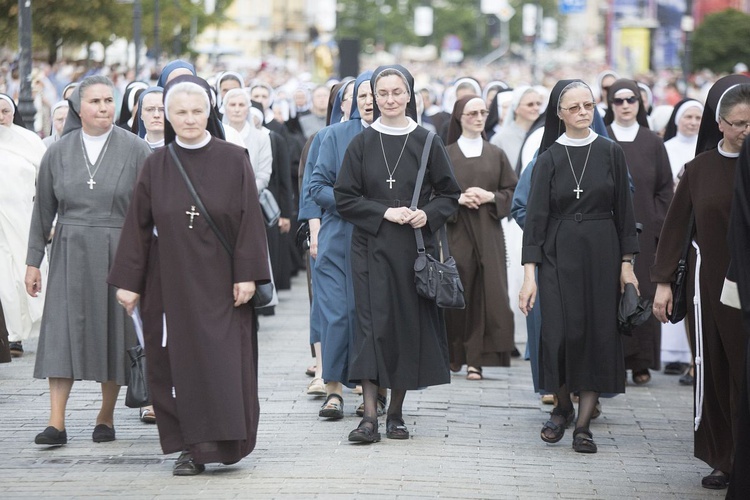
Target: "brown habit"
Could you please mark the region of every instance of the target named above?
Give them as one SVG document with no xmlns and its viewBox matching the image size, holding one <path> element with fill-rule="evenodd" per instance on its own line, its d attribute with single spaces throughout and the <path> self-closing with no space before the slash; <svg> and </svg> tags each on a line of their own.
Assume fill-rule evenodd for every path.
<svg viewBox="0 0 750 500">
<path fill-rule="evenodd" d="M 196 216 L 189 228 L 191 206 L 195 204 L 166 147 L 158 150 L 145 161 L 122 232 L 115 261 L 108 280 L 112 285 L 141 294 L 140 308 L 144 326 L 149 381 L 163 452 L 170 453 L 190 449 L 197 463 L 236 462 L 251 452 L 255 445 L 259 413 L 257 393 L 257 342 L 256 319 L 252 305 L 233 306 L 233 283 L 250 281 L 266 282 L 270 279 L 264 224 L 261 217 L 255 181 L 246 151 L 213 137 L 206 146 L 198 149 L 185 149 L 175 145 L 176 151 L 208 211 L 234 250 L 234 257 L 230 257 L 206 222 L 204 214 Z M 163 347 L 163 317 L 167 322 L 166 347 Z M 159 237 L 152 234 L 155 225 Z"/>
<path fill-rule="evenodd" d="M 465 291 L 466 308 L 462 310 L 450 309 L 444 311 L 448 336 L 451 363 L 464 364 L 475 367 L 488 366 L 510 366 L 510 353 L 514 347 L 514 321 L 508 297 L 507 271 L 505 242 L 500 219 L 508 215 L 517 180 L 514 170 L 502 150 L 484 140 L 481 156 L 467 159 L 457 143 L 445 147 L 453 165 L 455 177 L 463 192 L 472 187 L 478 187 L 495 193 L 495 202 L 484 204 L 477 209 L 460 206 L 455 221 L 447 224 L 450 250 L 455 259 Z"/>
<path fill-rule="evenodd" d="M 669 159 L 661 139 L 645 127 L 641 126 L 633 142 L 617 141 L 623 149 L 634 187 L 633 204 L 636 222 L 642 224 L 643 229 L 638 238 L 640 251 L 636 259 L 634 270 L 639 283 L 639 289 L 642 296 L 650 299 L 654 299 L 655 285 L 649 281 L 649 268 L 653 264 L 660 232 L 673 195 L 673 181 Z M 659 370 L 661 350 L 661 323 L 652 315 L 646 322 L 633 330 L 631 336 L 622 336 L 626 369 L 639 370 L 650 369 Z M 609 137 L 615 138 L 612 128 L 608 128 Z"/>
<path fill-rule="evenodd" d="M 694 239 L 699 246 L 702 258 L 700 277 L 701 312 L 703 319 L 703 364 L 705 373 L 703 415 L 699 429 L 695 433 L 694 455 L 713 468 L 726 472 L 731 471 L 733 452 L 733 427 L 737 425 L 736 406 L 739 402 L 744 370 L 745 338 L 740 311 L 720 304 L 720 296 L 730 259 L 727 238 L 730 210 L 734 187 L 736 158 L 722 157 L 716 148 L 699 155 L 686 165 L 685 172 L 677 188 L 664 225 L 657 252 L 656 261 L 651 270 L 651 282 L 656 283 L 668 283 L 672 281 L 682 249 L 691 211 L 695 211 L 695 228 Z M 688 305 L 694 295 L 693 277 L 696 267 L 696 253 L 692 251 L 689 260 Z M 695 332 L 695 317 L 693 308 L 688 306 L 689 331 Z M 694 348 L 694 338 L 690 338 Z"/>
</svg>

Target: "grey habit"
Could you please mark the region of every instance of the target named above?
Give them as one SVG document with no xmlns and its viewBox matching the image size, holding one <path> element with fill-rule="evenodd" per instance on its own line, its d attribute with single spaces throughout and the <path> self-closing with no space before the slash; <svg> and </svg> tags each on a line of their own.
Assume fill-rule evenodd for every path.
<svg viewBox="0 0 750 500">
<path fill-rule="evenodd" d="M 121 229 L 140 167 L 150 152 L 148 145 L 136 135 L 118 127 L 113 127 L 107 148 L 100 154 L 91 189 L 82 147 L 80 116 L 80 96 L 77 89 L 70 98 L 71 104 L 64 135 L 47 150 L 40 166 L 26 264 L 39 268 L 55 216 L 57 223 L 49 257 L 49 275 L 46 281 L 46 297 L 34 372 L 34 378 L 58 377 L 101 382 L 112 381 L 125 386 L 128 365 L 126 350 L 137 342 L 131 320 L 116 300 L 116 289 L 105 282 L 117 248 Z"/>
</svg>

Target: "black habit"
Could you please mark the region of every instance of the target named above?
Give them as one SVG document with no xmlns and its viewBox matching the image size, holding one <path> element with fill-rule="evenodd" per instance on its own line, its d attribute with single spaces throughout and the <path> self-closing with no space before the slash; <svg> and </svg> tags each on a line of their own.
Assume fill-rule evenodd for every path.
<svg viewBox="0 0 750 500">
<path fill-rule="evenodd" d="M 186 212 L 195 212 L 194 202 L 167 148 L 161 148 L 148 157 L 138 180 L 122 233 L 115 261 L 108 280 L 112 285 L 141 294 L 140 311 L 143 320 L 150 387 L 163 451 L 167 453 L 189 450 L 197 463 L 236 462 L 251 452 L 255 445 L 259 413 L 257 393 L 257 353 L 256 318 L 252 305 L 233 306 L 233 283 L 254 281 L 262 284 L 270 279 L 265 234 L 253 173 L 246 150 L 213 137 L 208 144 L 198 149 L 185 149 L 175 144 L 176 151 L 211 216 L 234 250 L 233 258 L 226 252 L 201 213 L 193 218 Z"/>
<path fill-rule="evenodd" d="M 338 211 L 343 218 L 354 225 L 351 248 L 352 274 L 358 321 L 350 362 L 349 381 L 371 380 L 380 387 L 408 390 L 434 385 L 449 383 L 448 349 L 443 315 L 435 303 L 417 295 L 414 280 L 414 264 L 417 254 L 414 228 L 407 224 L 401 225 L 387 221 L 382 217 L 389 207 L 410 205 L 422 153 L 428 131 L 418 125 L 408 136 L 382 133 L 383 149 L 374 123 L 353 139 L 348 148 L 334 188 Z M 437 256 L 435 233 L 457 209 L 460 189 L 454 177 L 451 165 L 441 140 L 435 136 L 429 157 L 427 172 L 422 186 L 418 206 L 427 214 L 427 225 L 422 228 L 427 251 Z M 388 176 L 383 150 L 388 156 L 388 165 L 394 166 L 406 139 L 403 155 L 393 176 L 393 189 L 389 189 Z"/>
<path fill-rule="evenodd" d="M 556 141 L 538 158 L 533 172 L 523 239 L 522 262 L 538 264 L 538 294 L 543 316 L 540 345 L 540 387 L 549 392 L 557 392 L 564 383 L 570 391 L 590 391 L 610 393 L 624 393 L 624 363 L 621 338 L 617 326 L 617 313 L 622 255 L 639 252 L 625 156 L 618 144 L 599 136 L 591 144 L 588 168 L 582 172 L 589 146 L 567 146 L 582 191 L 577 199 L 576 185 L 565 147 Z"/>
</svg>

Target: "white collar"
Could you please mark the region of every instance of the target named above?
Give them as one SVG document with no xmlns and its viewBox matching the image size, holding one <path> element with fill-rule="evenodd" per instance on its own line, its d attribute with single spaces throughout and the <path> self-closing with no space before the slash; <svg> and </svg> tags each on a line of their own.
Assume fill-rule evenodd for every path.
<svg viewBox="0 0 750 500">
<path fill-rule="evenodd" d="M 414 120 L 407 116 L 408 123 L 406 127 L 393 127 L 386 125 L 382 124 L 380 117 L 372 123 L 371 126 L 376 131 L 383 133 L 387 135 L 404 135 L 413 132 L 417 128 L 418 124 Z"/>
<path fill-rule="evenodd" d="M 102 143 L 106 141 L 108 137 L 111 133 L 113 129 L 113 125 L 108 131 L 103 134 L 97 136 L 93 136 L 86 133 L 81 128 L 81 131 L 84 141 L 93 143 L 100 142 Z"/>
<path fill-rule="evenodd" d="M 165 145 L 165 141 L 163 137 L 161 140 L 154 142 L 150 142 L 147 138 L 145 139 L 147 143 L 152 150 L 162 147 Z"/>
<path fill-rule="evenodd" d="M 589 135 L 585 138 L 579 139 L 571 138 L 565 133 L 558 138 L 556 142 L 562 145 L 567 146 L 576 147 L 585 146 L 594 142 L 598 136 L 598 134 L 589 128 Z"/>
<path fill-rule="evenodd" d="M 717 147 L 719 154 L 727 158 L 737 158 L 741 155 L 740 154 L 739 152 L 735 153 L 731 153 L 726 151 L 722 148 L 723 142 L 724 144 L 724 139 L 722 139 L 719 143 Z"/>
<path fill-rule="evenodd" d="M 685 135 L 679 132 L 677 132 L 674 138 L 678 142 L 687 144 L 691 144 L 691 143 L 695 145 L 697 142 L 698 135 L 697 134 L 690 136 Z"/>
<path fill-rule="evenodd" d="M 623 126 L 616 123 L 618 122 L 612 122 L 611 127 L 617 141 L 624 142 L 630 142 L 634 141 L 637 135 L 640 128 L 640 124 L 636 121 L 633 125 L 627 126 Z"/>
<path fill-rule="evenodd" d="M 205 135 L 203 140 L 196 144 L 191 144 L 193 145 L 183 143 L 178 136 L 174 141 L 181 147 L 185 149 L 199 149 L 207 145 L 210 141 L 212 137 L 208 131 L 204 131 Z"/>
<path fill-rule="evenodd" d="M 459 147 L 466 158 L 473 158 L 481 156 L 484 141 L 481 135 L 475 138 L 468 138 L 462 134 L 457 141 Z"/>
</svg>

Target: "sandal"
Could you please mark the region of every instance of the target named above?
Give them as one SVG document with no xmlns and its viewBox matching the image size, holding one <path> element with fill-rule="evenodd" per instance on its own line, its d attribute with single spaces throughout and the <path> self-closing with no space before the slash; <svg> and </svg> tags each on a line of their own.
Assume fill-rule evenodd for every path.
<svg viewBox="0 0 750 500">
<path fill-rule="evenodd" d="M 377 399 L 377 415 L 382 416 L 385 414 L 387 402 L 387 396 L 385 395 L 378 394 Z M 364 400 L 356 410 L 356 415 L 362 417 L 364 416 Z"/>
<path fill-rule="evenodd" d="M 140 410 L 140 420 L 145 423 L 156 423 L 156 416 L 153 407 L 141 407 Z"/>
<path fill-rule="evenodd" d="M 472 380 L 474 381 L 483 379 L 482 371 L 482 367 L 478 368 L 472 367 L 471 366 L 467 368 L 467 377 L 466 375 L 467 380 Z"/>
<path fill-rule="evenodd" d="M 314 377 L 308 385 L 306 393 L 309 395 L 317 397 L 324 396 L 326 395 L 325 385 L 323 379 L 318 377 Z"/>
<path fill-rule="evenodd" d="M 632 378 L 633 382 L 637 385 L 644 385 L 651 381 L 651 377 L 650 373 L 648 369 L 644 369 L 642 370 L 634 370 L 632 373 Z"/>
<path fill-rule="evenodd" d="M 593 435 L 587 428 L 576 428 L 573 434 L 573 440 L 572 447 L 575 452 L 580 453 L 597 453 L 597 446 L 593 440 Z"/>
<path fill-rule="evenodd" d="M 380 441 L 381 437 L 380 433 L 377 432 L 378 426 L 377 418 L 363 417 L 357 428 L 353 430 L 349 433 L 348 440 L 352 442 L 365 443 L 372 443 Z M 372 427 L 366 425 L 370 423 Z"/>
<path fill-rule="evenodd" d="M 565 429 L 573 422 L 575 415 L 575 411 L 572 406 L 567 412 L 557 407 L 555 407 L 550 414 L 551 417 L 544 425 L 540 433 L 541 439 L 547 443 L 557 443 L 564 437 Z M 565 419 L 563 423 L 557 425 L 552 418 L 556 416 L 562 417 Z M 551 439 L 546 433 L 547 430 L 553 431 Z"/>
<path fill-rule="evenodd" d="M 344 418 L 343 405 L 343 399 L 341 395 L 332 392 L 326 399 L 319 412 L 319 417 L 338 420 Z"/>
<path fill-rule="evenodd" d="M 718 469 L 714 469 L 710 475 L 703 477 L 701 483 L 702 487 L 709 489 L 725 489 L 728 487 L 730 478 L 729 475 Z"/>
<path fill-rule="evenodd" d="M 390 439 L 395 439 L 404 440 L 409 439 L 410 434 L 408 430 L 402 417 L 400 416 L 388 416 L 386 423 L 386 437 Z"/>
</svg>

